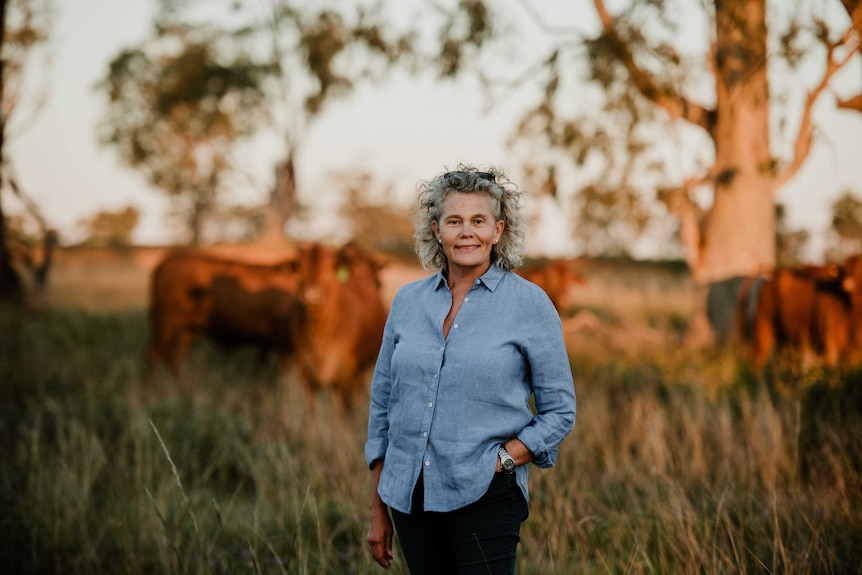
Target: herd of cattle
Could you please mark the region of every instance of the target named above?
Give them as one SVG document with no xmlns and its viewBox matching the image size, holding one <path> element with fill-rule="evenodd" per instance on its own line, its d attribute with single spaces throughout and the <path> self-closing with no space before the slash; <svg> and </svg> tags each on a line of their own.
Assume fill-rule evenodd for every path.
<svg viewBox="0 0 862 575">
<path fill-rule="evenodd" d="M 179 374 L 196 338 L 203 336 L 224 349 L 249 346 L 277 356 L 281 368 L 297 373 L 304 385 L 307 401 L 313 402 L 316 390 L 334 389 L 346 409 L 352 407 L 367 382 L 364 372 L 373 366 L 382 337 L 387 311 L 381 288 L 383 258 L 352 241 L 339 247 L 313 242 L 297 245 L 290 256 L 275 264 L 256 264 L 224 258 L 198 251 L 183 251 L 170 254 L 155 268 L 151 277 L 149 365 L 162 365 Z M 762 368 L 776 348 L 792 348 L 807 362 L 818 356 L 829 365 L 862 360 L 862 256 L 853 256 L 840 265 L 797 267 L 751 277 L 737 277 L 710 285 L 706 309 L 718 343 L 737 338 L 745 344 L 756 369 Z M 551 260 L 519 269 L 518 273 L 542 287 L 562 315 L 570 309 L 573 287 L 587 282 L 566 260 Z"/>
<path fill-rule="evenodd" d="M 363 373 L 373 365 L 380 345 L 387 312 L 381 289 L 381 272 L 385 259 L 353 242 L 337 247 L 314 242 L 297 245 L 294 253 L 276 264 L 264 265 L 228 259 L 199 251 L 183 251 L 170 254 L 154 269 L 151 279 L 150 308 L 150 340 L 147 351 L 147 362 L 152 366 L 163 365 L 178 376 L 196 338 L 204 337 L 225 350 L 250 346 L 276 356 L 281 368 L 298 374 L 303 383 L 309 405 L 313 406 L 315 392 L 325 388 L 335 390 L 345 408 L 351 408 L 367 382 Z M 570 286 L 584 280 L 573 272 L 569 263 L 559 260 L 526 267 L 518 272 L 543 287 L 559 310 L 569 307 Z"/>
<path fill-rule="evenodd" d="M 744 346 L 755 369 L 760 371 L 775 352 L 785 349 L 801 359 L 802 367 L 810 367 L 819 360 L 829 366 L 856 364 L 862 357 L 862 255 L 848 257 L 843 263 L 820 266 L 810 265 L 775 270 L 771 273 L 748 277 L 735 277 L 711 285 L 707 297 L 707 312 L 717 340 L 721 344 L 736 337 Z"/>
</svg>

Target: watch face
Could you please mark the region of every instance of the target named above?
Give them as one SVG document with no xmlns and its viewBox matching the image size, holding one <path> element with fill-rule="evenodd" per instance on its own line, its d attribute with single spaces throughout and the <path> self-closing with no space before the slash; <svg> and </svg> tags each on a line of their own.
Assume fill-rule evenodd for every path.
<svg viewBox="0 0 862 575">
<path fill-rule="evenodd" d="M 506 459 L 502 461 L 502 468 L 507 471 L 510 471 L 514 469 L 514 460 L 512 459 Z"/>
</svg>

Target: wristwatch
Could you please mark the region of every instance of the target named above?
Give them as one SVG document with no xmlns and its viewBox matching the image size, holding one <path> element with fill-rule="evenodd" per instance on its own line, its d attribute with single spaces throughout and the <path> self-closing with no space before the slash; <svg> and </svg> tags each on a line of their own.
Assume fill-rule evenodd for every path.
<svg viewBox="0 0 862 575">
<path fill-rule="evenodd" d="M 501 467 L 504 472 L 508 474 L 513 472 L 515 468 L 515 462 L 502 444 L 498 450 L 498 455 L 500 459 L 501 463 Z"/>
</svg>

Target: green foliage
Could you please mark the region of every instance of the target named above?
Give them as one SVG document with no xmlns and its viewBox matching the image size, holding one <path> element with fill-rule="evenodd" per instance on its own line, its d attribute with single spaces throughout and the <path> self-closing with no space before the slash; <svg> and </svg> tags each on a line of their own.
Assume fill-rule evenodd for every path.
<svg viewBox="0 0 862 575">
<path fill-rule="evenodd" d="M 810 235 L 808 231 L 804 230 L 792 230 L 787 222 L 786 211 L 785 206 L 779 202 L 775 206 L 776 256 L 776 263 L 780 266 L 790 267 L 800 264 L 803 260 L 802 253 L 808 241 Z"/>
<path fill-rule="evenodd" d="M 459 0 L 457 9 L 446 15 L 445 23 L 439 27 L 439 49 L 436 64 L 439 68 L 439 76 L 444 77 L 453 77 L 460 73 L 468 62 L 467 56 L 472 54 L 483 46 L 494 34 L 495 29 L 491 11 L 483 0 Z"/>
<path fill-rule="evenodd" d="M 652 215 L 637 190 L 625 186 L 609 187 L 598 184 L 584 187 L 572 200 L 575 207 L 572 225 L 573 237 L 578 241 L 584 255 L 590 257 L 617 257 L 630 255 L 629 250 L 646 230 Z"/>
<path fill-rule="evenodd" d="M 232 169 L 230 153 L 234 144 L 246 135 L 268 133 L 284 144 L 284 161 L 292 164 L 308 127 L 331 101 L 349 95 L 360 81 L 380 79 L 393 65 L 413 52 L 411 36 L 390 33 L 379 3 L 371 7 L 361 4 L 348 8 L 336 3 L 308 3 L 274 0 L 262 11 L 245 3 L 162 0 L 153 35 L 139 46 L 125 49 L 115 57 L 99 87 L 109 98 L 109 108 L 101 129 L 102 141 L 116 148 L 125 163 L 143 171 L 149 181 L 175 199 L 175 213 L 184 219 L 193 243 L 200 241 L 207 224 L 226 216 L 221 207 L 226 177 Z M 279 220 L 287 220 L 294 203 L 296 178 L 291 169 L 287 182 L 277 181 L 269 198 Z M 247 218 L 240 235 L 261 226 Z"/>
<path fill-rule="evenodd" d="M 132 245 L 132 235 L 138 223 L 139 215 L 138 209 L 130 205 L 122 209 L 115 211 L 102 210 L 89 218 L 82 221 L 80 225 L 84 228 L 86 236 L 83 244 L 114 247 L 126 247 Z"/>
<path fill-rule="evenodd" d="M 207 216 L 217 203 L 222 181 L 230 168 L 229 157 L 233 145 L 239 139 L 250 134 L 266 118 L 262 83 L 270 67 L 265 63 L 255 62 L 250 55 L 236 51 L 236 46 L 223 38 L 217 30 L 179 25 L 159 27 L 153 36 L 137 47 L 123 50 L 110 62 L 108 74 L 97 87 L 108 96 L 108 106 L 100 128 L 101 142 L 115 147 L 124 163 L 143 171 L 150 183 L 181 203 L 179 211 L 185 215 L 191 243 L 197 243 Z"/>
<path fill-rule="evenodd" d="M 14 573 L 380 573 L 365 549 L 365 524 L 370 477 L 361 454 L 366 414 L 343 415 L 324 396 L 314 417 L 304 414 L 294 380 L 251 369 L 253 355 L 221 356 L 214 347 L 198 346 L 181 381 L 143 371 L 142 355 L 148 332 L 142 311 L 93 315 L 69 310 L 33 315 L 3 315 L 0 324 L 0 444 L 5 455 L 0 465 L 0 565 Z M 760 383 L 741 385 L 746 376 L 727 355 L 681 349 L 671 332 L 666 346 L 642 345 L 630 355 L 616 353 L 595 335 L 574 344 L 571 357 L 578 395 L 578 421 L 553 470 L 531 470 L 531 506 L 519 549 L 518 572 L 528 574 L 655 572 L 660 573 L 740 573 L 791 572 L 801 574 L 853 572 L 862 561 L 862 463 L 862 424 L 859 420 L 859 370 L 822 375 L 800 396 L 770 392 Z M 392 573 L 407 573 L 399 550 Z M 677 320 L 654 317 L 654 325 L 671 325 Z"/>
<path fill-rule="evenodd" d="M 311 8 L 304 5 L 300 8 L 288 0 L 274 1 L 273 31 L 281 36 L 274 42 L 275 50 L 273 55 L 278 67 L 278 80 L 281 84 L 281 101 L 273 101 L 292 108 L 301 102 L 308 120 L 321 113 L 326 103 L 349 94 L 360 80 L 378 77 L 390 66 L 412 52 L 412 41 L 410 36 L 393 34 L 388 28 L 380 2 L 369 8 L 359 2 L 352 12 L 325 2 Z M 291 74 L 298 74 L 302 81 L 286 82 Z M 261 33 L 270 34 L 269 29 L 264 28 Z"/>
<path fill-rule="evenodd" d="M 21 102 L 20 97 L 23 89 L 25 69 L 38 48 L 47 44 L 54 17 L 55 0 L 6 0 L 2 3 L 5 14 L 5 25 L 2 48 L 3 67 L 2 72 L 2 106 L 0 110 L 4 131 L 7 127 L 7 122 Z"/>
<path fill-rule="evenodd" d="M 830 261 L 840 261 L 852 254 L 862 253 L 862 201 L 852 192 L 848 190 L 843 193 L 832 205 L 831 227 L 829 231 L 826 258 Z"/>
</svg>

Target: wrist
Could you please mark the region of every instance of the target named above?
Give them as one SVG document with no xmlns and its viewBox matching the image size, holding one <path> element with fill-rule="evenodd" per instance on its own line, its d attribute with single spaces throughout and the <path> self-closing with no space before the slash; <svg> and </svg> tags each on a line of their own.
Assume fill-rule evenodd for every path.
<svg viewBox="0 0 862 575">
<path fill-rule="evenodd" d="M 510 473 L 514 472 L 515 464 L 515 460 L 508 452 L 505 445 L 500 445 L 498 449 L 498 457 L 501 470 L 505 473 Z"/>
</svg>

